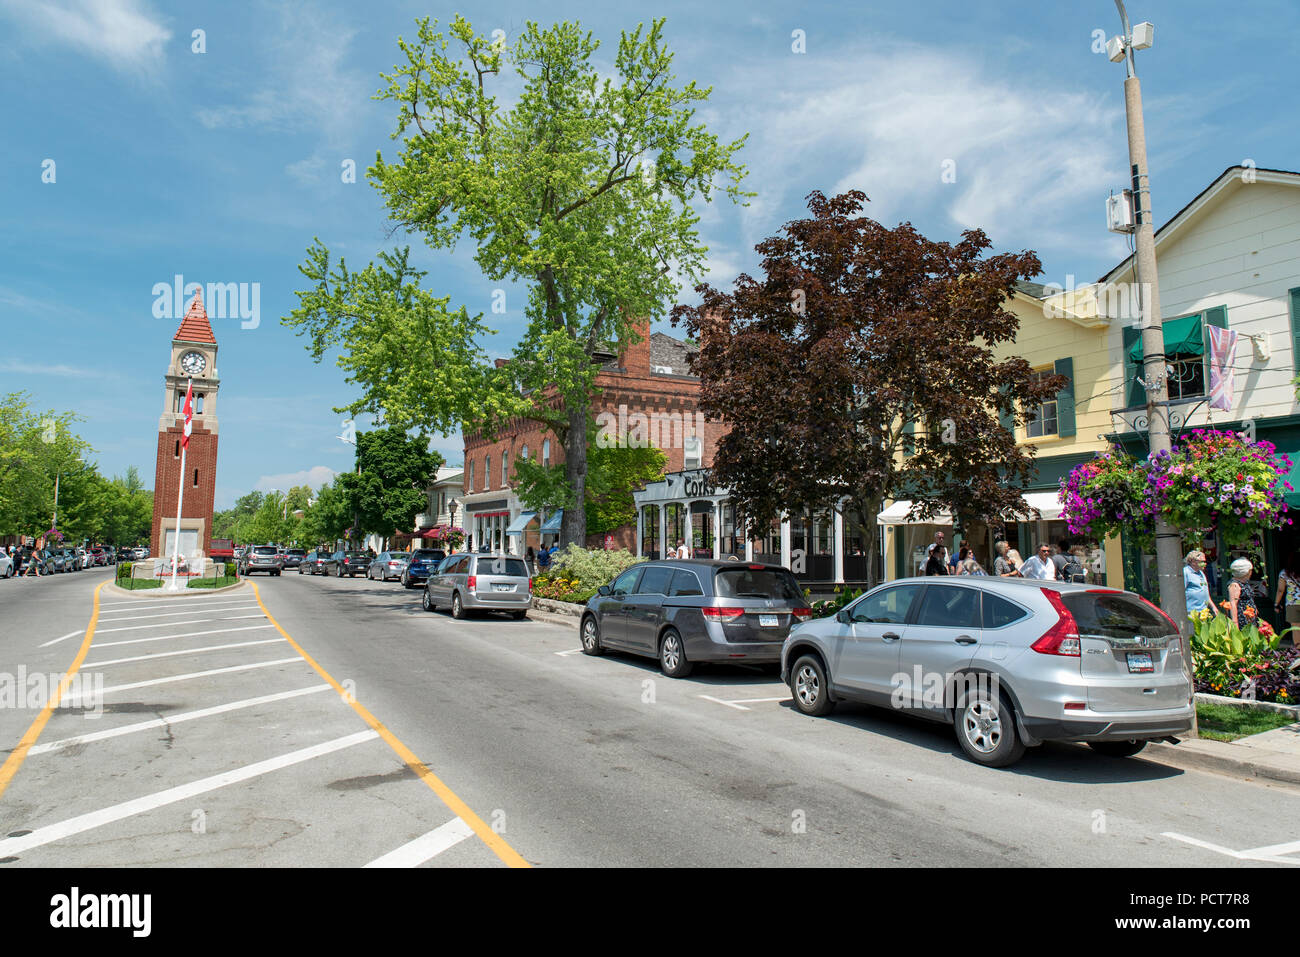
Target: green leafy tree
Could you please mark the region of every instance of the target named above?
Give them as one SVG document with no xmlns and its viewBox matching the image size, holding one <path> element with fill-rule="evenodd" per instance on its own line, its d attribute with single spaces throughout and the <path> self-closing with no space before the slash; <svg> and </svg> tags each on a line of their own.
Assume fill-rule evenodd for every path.
<svg viewBox="0 0 1300 957">
<path fill-rule="evenodd" d="M 343 473 L 340 483 L 349 493 L 359 526 L 358 532 L 376 533 L 387 539 L 398 531 L 411 532 L 415 518 L 427 505 L 427 487 L 443 463 L 442 455 L 429 449 L 429 440 L 426 435 L 410 436 L 402 428 L 391 426 L 385 429 L 356 433 L 358 473 Z"/>
<path fill-rule="evenodd" d="M 623 446 L 602 447 L 598 445 L 589 449 L 587 482 L 585 486 L 587 523 L 585 535 L 600 535 L 635 522 L 637 512 L 632 490 L 643 488 L 648 483 L 662 478 L 667 460 L 663 452 L 655 447 L 630 448 Z M 522 459 L 515 462 L 516 494 L 529 509 L 572 508 L 574 494 L 562 465 L 545 466 L 538 462 Z"/>
<path fill-rule="evenodd" d="M 600 44 L 576 22 L 544 28 L 530 21 L 513 45 L 492 42 L 457 15 L 444 33 L 422 18 L 414 41 L 398 40 L 404 58 L 378 95 L 398 108 L 394 138 L 404 141 L 397 163 L 379 156 L 369 173 L 397 226 L 422 235 L 431 248 L 450 251 L 461 238 L 473 240 L 476 262 L 488 280 L 524 283 L 526 328 L 508 365 L 489 367 L 473 342 L 485 331 L 479 321 L 419 288 L 421 274 L 409 267 L 406 251 L 381 254 L 380 263 L 357 274 L 331 265 L 329 252 L 317 240 L 300 271 L 314 283 L 285 322 L 309 337 L 315 357 L 339 348 L 341 364 L 364 393 L 348 410 L 378 412 L 389 423 L 443 433 L 455 426 L 491 434 L 507 419 L 523 414 L 550 427 L 565 450 L 565 479 L 575 503 L 564 515 L 563 539 L 578 542 L 585 536 L 591 394 L 601 357 L 635 341 L 635 320 L 664 314 L 679 293 L 675 275 L 698 279 L 707 250 L 698 236 L 695 202 L 710 200 L 717 189 L 739 202 L 744 169 L 734 159 L 745 138 L 723 144 L 694 115 L 711 91 L 675 79 L 661 21 L 623 33 L 610 67 L 594 61 Z"/>
</svg>

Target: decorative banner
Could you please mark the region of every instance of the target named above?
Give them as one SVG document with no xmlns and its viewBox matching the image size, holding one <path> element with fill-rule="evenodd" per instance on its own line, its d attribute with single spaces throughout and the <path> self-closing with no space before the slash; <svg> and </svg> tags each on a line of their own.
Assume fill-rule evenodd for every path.
<svg viewBox="0 0 1300 957">
<path fill-rule="evenodd" d="M 188 384 L 183 410 L 185 416 L 182 441 L 182 448 L 187 449 L 189 444 L 192 432 L 193 404 L 192 379 Z"/>
<path fill-rule="evenodd" d="M 1234 358 L 1238 335 L 1236 331 L 1213 326 L 1207 326 L 1210 349 L 1210 408 L 1230 412 L 1234 397 L 1232 365 Z"/>
</svg>

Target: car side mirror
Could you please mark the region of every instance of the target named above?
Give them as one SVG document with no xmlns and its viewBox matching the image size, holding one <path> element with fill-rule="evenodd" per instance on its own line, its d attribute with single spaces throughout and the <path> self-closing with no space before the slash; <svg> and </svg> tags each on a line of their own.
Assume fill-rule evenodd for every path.
<svg viewBox="0 0 1300 957">
<path fill-rule="evenodd" d="M 850 617 L 847 610 L 841 610 L 836 613 L 836 621 L 843 624 L 850 624 Z"/>
<path fill-rule="evenodd" d="M 609 585 L 600 585 L 597 590 L 597 594 L 603 597 L 608 596 L 612 593 Z"/>
</svg>

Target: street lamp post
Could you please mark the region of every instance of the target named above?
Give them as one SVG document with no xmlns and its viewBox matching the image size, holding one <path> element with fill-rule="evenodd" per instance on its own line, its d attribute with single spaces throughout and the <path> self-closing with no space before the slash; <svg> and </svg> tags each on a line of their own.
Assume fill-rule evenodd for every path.
<svg viewBox="0 0 1300 957">
<path fill-rule="evenodd" d="M 1123 0 L 1115 0 L 1124 32 L 1107 43 L 1109 58 L 1114 62 L 1124 61 L 1126 69 L 1124 89 L 1134 221 L 1134 280 L 1139 302 L 1149 453 L 1152 457 L 1171 450 L 1168 393 L 1152 209 L 1140 83 L 1135 70 L 1135 51 L 1152 46 L 1153 26 L 1145 22 L 1132 29 Z M 1162 514 L 1155 515 L 1155 543 L 1161 608 L 1187 636 L 1188 626 L 1185 593 L 1181 571 L 1182 561 L 1181 534 Z M 1193 667 L 1189 654 L 1183 654 L 1190 675 Z"/>
</svg>

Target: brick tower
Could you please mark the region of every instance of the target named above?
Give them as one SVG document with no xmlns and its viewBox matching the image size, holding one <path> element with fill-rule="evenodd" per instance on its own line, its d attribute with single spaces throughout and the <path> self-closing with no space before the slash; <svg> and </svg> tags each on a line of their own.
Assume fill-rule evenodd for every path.
<svg viewBox="0 0 1300 957">
<path fill-rule="evenodd" d="M 181 480 L 181 441 L 184 429 L 184 403 L 188 381 L 193 381 L 193 417 L 190 441 L 185 456 L 185 481 L 180 546 L 181 555 L 192 556 L 200 550 L 205 556 L 209 552 L 213 518 L 218 437 L 217 396 L 219 384 L 215 362 L 218 347 L 199 292 L 195 296 L 172 341 L 170 362 L 165 379 L 164 403 L 159 425 L 151 546 L 151 556 L 170 557 L 177 513 L 178 484 Z"/>
</svg>

